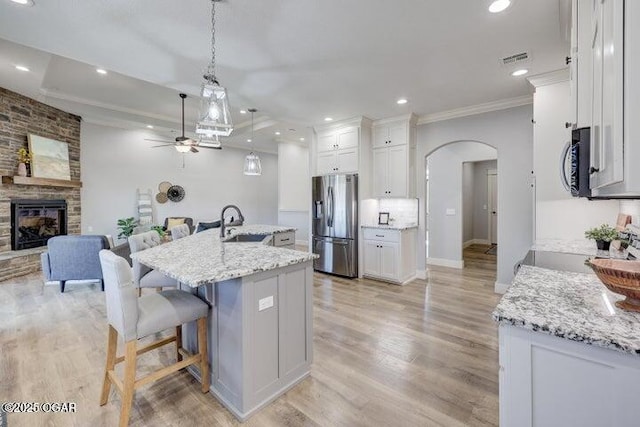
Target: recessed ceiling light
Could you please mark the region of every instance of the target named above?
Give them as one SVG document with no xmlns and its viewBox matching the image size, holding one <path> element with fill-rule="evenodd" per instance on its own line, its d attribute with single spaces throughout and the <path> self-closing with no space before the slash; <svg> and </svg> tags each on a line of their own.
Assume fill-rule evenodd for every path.
<svg viewBox="0 0 640 427">
<path fill-rule="evenodd" d="M 491 13 L 497 13 L 501 12 L 505 10 L 511 5 L 511 1 L 509 0 L 495 0 L 490 4 L 489 8 L 488 8 Z"/>
<path fill-rule="evenodd" d="M 281 135 L 281 132 L 277 131 L 276 130 L 275 135 Z"/>
<path fill-rule="evenodd" d="M 240 114 L 245 114 L 248 112 L 245 110 L 240 110 Z"/>
<path fill-rule="evenodd" d="M 306 138 L 302 137 L 301 136 L 300 141 L 304 141 L 305 139 Z"/>
<path fill-rule="evenodd" d="M 145 126 L 149 129 L 153 129 L 153 127 L 154 126 L 150 125 Z"/>
<path fill-rule="evenodd" d="M 97 67 L 96 72 L 102 75 L 106 75 L 107 73 L 106 69 L 98 68 Z"/>
<path fill-rule="evenodd" d="M 408 100 L 404 98 L 401 98 L 397 100 L 397 104 L 402 105 L 407 103 L 408 101 Z"/>
<path fill-rule="evenodd" d="M 324 120 L 324 121 L 328 122 L 333 121 L 333 118 L 329 117 L 325 117 Z"/>
<path fill-rule="evenodd" d="M 250 142 L 248 143 L 252 142 L 252 139 L 248 138 L 250 139 L 247 139 L 247 142 Z"/>
<path fill-rule="evenodd" d="M 13 2 L 17 4 L 28 6 L 32 6 L 34 5 L 34 1 L 32 0 L 10 0 Z"/>
<path fill-rule="evenodd" d="M 511 73 L 512 76 L 520 76 L 524 75 L 528 73 L 528 70 L 526 69 L 518 69 L 520 70 L 516 70 Z"/>
<path fill-rule="evenodd" d="M 15 68 L 20 71 L 28 72 L 31 70 L 27 67 L 22 65 L 16 65 Z"/>
</svg>

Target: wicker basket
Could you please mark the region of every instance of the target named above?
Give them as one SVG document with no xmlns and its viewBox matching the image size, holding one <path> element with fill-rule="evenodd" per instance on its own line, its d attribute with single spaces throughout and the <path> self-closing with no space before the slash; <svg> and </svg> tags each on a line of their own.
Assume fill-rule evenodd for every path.
<svg viewBox="0 0 640 427">
<path fill-rule="evenodd" d="M 617 307 L 626 310 L 640 312 L 640 261 L 633 261 L 606 259 L 592 259 L 586 262 L 594 271 L 597 276 L 610 291 L 626 296 L 626 299 L 615 303 Z"/>
</svg>

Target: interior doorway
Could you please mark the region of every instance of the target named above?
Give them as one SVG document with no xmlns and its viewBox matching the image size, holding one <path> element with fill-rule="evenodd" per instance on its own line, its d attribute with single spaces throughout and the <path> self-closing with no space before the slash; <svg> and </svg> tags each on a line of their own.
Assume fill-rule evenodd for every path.
<svg viewBox="0 0 640 427">
<path fill-rule="evenodd" d="M 489 235 L 489 240 L 492 245 L 497 245 L 498 239 L 497 235 L 498 231 L 498 221 L 497 176 L 497 169 L 492 169 L 487 172 L 488 203 L 489 221 L 488 220 Z"/>
</svg>

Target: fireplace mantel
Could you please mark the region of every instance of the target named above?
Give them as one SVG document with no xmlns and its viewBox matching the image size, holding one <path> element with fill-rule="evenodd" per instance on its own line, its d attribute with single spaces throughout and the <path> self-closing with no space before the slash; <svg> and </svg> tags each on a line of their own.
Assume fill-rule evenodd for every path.
<svg viewBox="0 0 640 427">
<path fill-rule="evenodd" d="M 41 178 L 18 176 L 1 176 L 2 184 L 26 185 L 43 186 L 55 187 L 72 188 L 82 188 L 82 181 L 65 180 L 61 180 L 45 178 Z"/>
</svg>

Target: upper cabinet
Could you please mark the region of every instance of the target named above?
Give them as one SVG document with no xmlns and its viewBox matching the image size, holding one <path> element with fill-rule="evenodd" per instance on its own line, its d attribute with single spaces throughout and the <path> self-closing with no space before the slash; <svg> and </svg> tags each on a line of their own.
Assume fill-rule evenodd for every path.
<svg viewBox="0 0 640 427">
<path fill-rule="evenodd" d="M 403 118 L 390 119 L 374 122 L 373 129 L 373 153 L 372 172 L 373 196 L 377 198 L 403 198 L 415 196 L 414 182 L 415 178 L 415 117 L 411 115 Z"/>
</svg>

